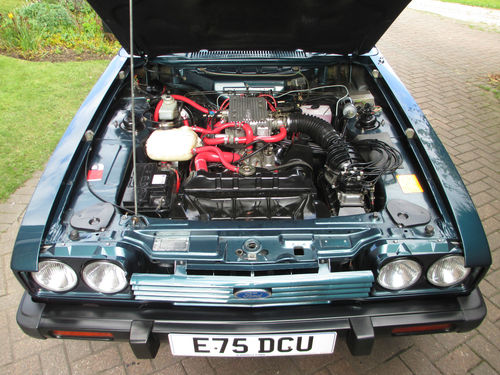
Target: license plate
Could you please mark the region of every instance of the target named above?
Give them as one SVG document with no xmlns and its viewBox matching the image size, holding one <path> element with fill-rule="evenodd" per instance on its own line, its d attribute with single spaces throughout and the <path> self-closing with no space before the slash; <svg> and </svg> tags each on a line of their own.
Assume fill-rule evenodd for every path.
<svg viewBox="0 0 500 375">
<path fill-rule="evenodd" d="M 337 334 L 334 332 L 322 332 L 318 333 L 282 334 L 260 335 L 220 335 L 186 334 L 170 334 L 169 339 L 172 355 L 187 356 L 253 357 L 258 356 L 280 356 L 301 355 L 324 354 L 333 353 Z"/>
</svg>

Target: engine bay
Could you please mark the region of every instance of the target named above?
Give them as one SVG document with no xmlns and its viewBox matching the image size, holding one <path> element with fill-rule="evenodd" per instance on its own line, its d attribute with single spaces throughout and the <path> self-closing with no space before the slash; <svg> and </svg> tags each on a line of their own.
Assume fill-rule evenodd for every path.
<svg viewBox="0 0 500 375">
<path fill-rule="evenodd" d="M 136 99 L 133 114 L 131 110 L 130 89 L 124 88 L 109 120 L 120 137 L 130 137 L 134 116 L 137 140 L 136 159 L 137 198 L 134 198 L 133 161 L 129 154 L 125 172 L 114 197 L 115 204 L 125 212 L 134 212 L 136 201 L 139 214 L 148 217 L 188 220 L 204 220 L 311 219 L 362 214 L 376 211 L 384 207 L 386 200 L 383 177 L 392 175 L 404 160 L 401 152 L 392 141 L 398 135 L 391 125 L 390 115 L 385 113 L 383 104 L 370 89 L 372 76 L 363 66 L 345 64 L 313 67 L 232 65 L 181 68 L 164 64 L 147 64 L 137 70 L 135 80 Z M 90 191 L 102 201 L 98 187 L 86 178 Z M 97 164 L 87 165 L 88 174 Z"/>
</svg>

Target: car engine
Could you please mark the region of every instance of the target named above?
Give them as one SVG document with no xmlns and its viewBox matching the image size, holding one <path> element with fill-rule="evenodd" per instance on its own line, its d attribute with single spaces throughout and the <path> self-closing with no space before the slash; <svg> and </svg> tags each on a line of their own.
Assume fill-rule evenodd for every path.
<svg viewBox="0 0 500 375">
<path fill-rule="evenodd" d="M 144 135 L 136 169 L 138 181 L 138 209 L 142 215 L 175 219 L 202 220 L 310 219 L 371 212 L 384 203 L 383 189 L 377 188 L 381 176 L 396 171 L 402 160 L 399 152 L 383 134 L 369 135 L 370 131 L 377 128 L 384 119 L 380 116 L 381 108 L 375 105 L 372 97 L 361 104 L 354 101 L 347 86 L 342 84 L 326 85 L 304 88 L 305 75 L 300 71 L 295 79 L 279 82 L 250 80 L 243 82 L 230 80 L 210 82 L 210 90 L 190 91 L 174 89 L 182 85 L 164 84 L 159 78 L 155 87 L 151 84 L 142 89 L 147 99 L 137 120 Z M 134 207 L 132 168 L 125 181 L 121 203 L 127 210 Z M 198 70 L 185 75 L 190 79 L 211 76 L 208 72 Z"/>
</svg>

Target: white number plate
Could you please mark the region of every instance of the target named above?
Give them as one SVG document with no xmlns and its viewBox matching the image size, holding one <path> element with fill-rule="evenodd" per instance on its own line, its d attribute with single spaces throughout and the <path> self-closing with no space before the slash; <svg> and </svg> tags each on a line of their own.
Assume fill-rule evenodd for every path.
<svg viewBox="0 0 500 375">
<path fill-rule="evenodd" d="M 333 353 L 337 334 L 334 332 L 322 332 L 318 333 L 284 334 L 258 335 L 219 335 L 185 334 L 170 334 L 169 339 L 171 350 L 173 355 L 185 356 L 213 356 L 230 357 L 277 356 L 300 355 L 322 354 Z"/>
</svg>

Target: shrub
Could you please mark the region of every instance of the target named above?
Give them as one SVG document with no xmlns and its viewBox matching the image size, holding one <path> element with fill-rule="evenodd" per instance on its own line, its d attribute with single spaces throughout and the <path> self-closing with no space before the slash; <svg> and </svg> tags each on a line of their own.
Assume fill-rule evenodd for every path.
<svg viewBox="0 0 500 375">
<path fill-rule="evenodd" d="M 120 46 L 117 41 L 106 38 L 102 29 L 102 24 L 100 19 L 86 1 L 80 0 L 39 0 L 27 4 L 19 8 L 0 21 L 0 48 L 11 50 L 25 57 L 40 55 L 50 52 L 56 52 L 66 49 L 70 49 L 80 53 L 85 51 L 103 54 L 114 54 Z"/>
<path fill-rule="evenodd" d="M 43 32 L 48 34 L 56 32 L 60 32 L 66 28 L 74 26 L 74 20 L 68 9 L 62 4 L 58 2 L 56 3 L 39 1 L 27 5 L 18 9 L 16 12 L 19 17 L 36 21 L 37 24 L 43 27 Z"/>
</svg>

